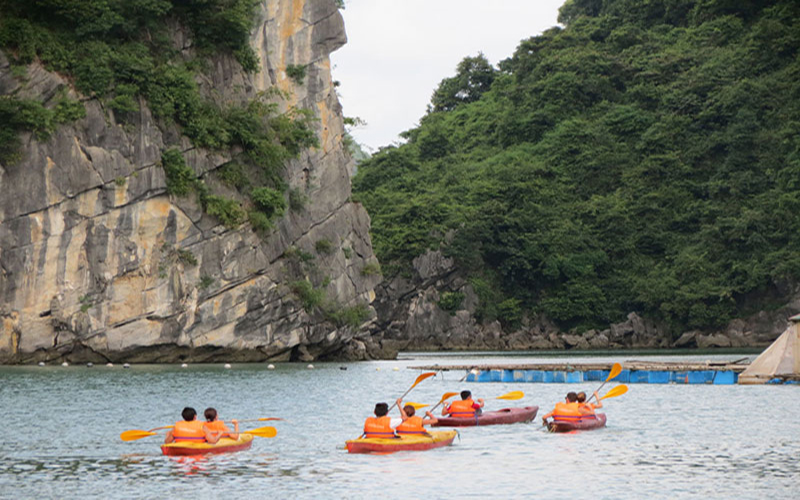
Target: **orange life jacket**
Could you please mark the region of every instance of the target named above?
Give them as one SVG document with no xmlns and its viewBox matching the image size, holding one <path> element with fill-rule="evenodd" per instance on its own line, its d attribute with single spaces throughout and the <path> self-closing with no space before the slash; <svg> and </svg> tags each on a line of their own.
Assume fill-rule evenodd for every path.
<svg viewBox="0 0 800 500">
<path fill-rule="evenodd" d="M 173 430 L 173 437 L 174 441 L 192 441 L 205 442 L 205 433 L 203 429 L 204 423 L 197 420 L 191 421 L 180 421 L 175 423 Z"/>
<path fill-rule="evenodd" d="M 453 402 L 448 408 L 449 412 L 449 416 L 453 417 L 462 418 L 474 417 L 476 410 L 473 408 L 474 402 L 471 398 L 464 400 L 458 400 Z"/>
<path fill-rule="evenodd" d="M 368 417 L 365 422 L 364 427 L 364 437 L 369 438 L 391 438 L 395 437 L 394 431 L 391 427 L 391 418 L 387 415 L 382 417 Z"/>
<path fill-rule="evenodd" d="M 556 404 L 552 416 L 555 421 L 567 421 L 576 422 L 581 420 L 581 414 L 578 409 L 579 403 L 576 402 L 572 403 L 566 403 L 562 402 Z"/>
<path fill-rule="evenodd" d="M 585 413 L 581 414 L 581 421 L 596 420 L 595 405 L 591 403 L 580 404 L 580 406 L 582 409 L 590 411 L 590 413 Z"/>
<path fill-rule="evenodd" d="M 227 437 L 231 435 L 226 428 L 225 422 L 220 420 L 216 420 L 212 422 L 205 422 L 204 424 L 206 428 L 210 431 L 215 432 L 221 432 L 220 437 Z"/>
<path fill-rule="evenodd" d="M 422 421 L 423 421 L 422 417 L 417 416 L 413 416 L 406 419 L 403 423 L 398 426 L 396 430 L 397 434 L 404 435 L 420 435 L 427 434 L 423 426 Z"/>
</svg>

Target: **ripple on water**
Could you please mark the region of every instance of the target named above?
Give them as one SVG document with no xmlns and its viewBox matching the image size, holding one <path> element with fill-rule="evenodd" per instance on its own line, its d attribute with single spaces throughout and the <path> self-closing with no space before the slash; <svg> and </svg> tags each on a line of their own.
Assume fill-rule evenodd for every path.
<svg viewBox="0 0 800 500">
<path fill-rule="evenodd" d="M 95 495 L 107 498 L 147 498 L 171 496 L 194 499 L 251 496 L 361 498 L 396 495 L 435 498 L 446 496 L 445 489 L 458 486 L 468 497 L 511 498 L 582 496 L 589 490 L 598 498 L 762 498 L 767 490 L 770 500 L 796 498 L 796 484 L 800 478 L 800 423 L 797 418 L 797 387 L 631 385 L 629 394 L 605 401 L 609 427 L 597 431 L 560 435 L 545 433 L 539 423 L 462 429 L 453 446 L 427 452 L 384 455 L 350 455 L 342 448 L 346 440 L 358 436 L 364 418 L 378 401 L 394 402 L 418 373 L 402 369 L 411 361 L 347 364 L 315 364 L 315 370 L 279 363 L 273 371 L 261 365 L 237 365 L 226 371 L 217 366 L 134 366 L 129 370 L 88 370 L 84 367 L 0 368 L 0 398 L 9 430 L 0 447 L 0 496 L 78 498 Z M 159 449 L 160 435 L 124 444 L 118 437 L 122 430 L 151 428 L 173 422 L 184 405 L 216 407 L 223 418 L 283 417 L 285 422 L 268 422 L 279 430 L 274 439 L 258 438 L 250 451 L 198 458 L 163 457 Z M 477 397 L 486 397 L 489 409 L 536 404 L 545 412 L 569 390 L 595 388 L 561 384 L 464 384 L 451 374 L 429 380 L 413 389 L 413 401 L 437 402 L 443 393 L 469 387 Z M 490 399 L 513 390 L 525 390 L 526 399 L 515 403 Z"/>
</svg>

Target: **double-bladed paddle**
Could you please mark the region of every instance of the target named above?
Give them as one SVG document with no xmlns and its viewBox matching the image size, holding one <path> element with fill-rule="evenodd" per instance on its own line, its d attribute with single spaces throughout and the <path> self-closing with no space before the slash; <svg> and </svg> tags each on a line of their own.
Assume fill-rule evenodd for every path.
<svg viewBox="0 0 800 500">
<path fill-rule="evenodd" d="M 250 430 L 240 431 L 240 434 L 244 433 L 259 437 L 268 438 L 276 437 L 277 433 L 276 427 L 266 426 Z M 124 441 L 132 441 L 158 434 L 152 431 L 136 430 L 130 430 L 121 433 L 120 438 Z M 154 429 L 157 430 L 171 428 L 172 425 Z"/>
<path fill-rule="evenodd" d="M 174 425 L 169 425 L 146 430 L 128 430 L 121 433 L 120 436 L 121 440 L 126 441 L 132 441 L 159 434 L 155 431 L 167 429 L 172 429 Z M 274 437 L 278 431 L 273 427 L 263 427 L 245 431 L 240 431 L 240 433 L 245 433 L 252 434 L 259 437 Z M 273 420 L 282 420 L 284 419 L 273 417 L 264 417 L 266 418 L 242 420 L 238 422 L 272 421 Z"/>
<path fill-rule="evenodd" d="M 511 400 L 518 400 L 524 398 L 524 392 L 520 391 L 513 391 L 508 393 L 494 398 L 494 399 Z M 459 394 L 458 392 L 449 392 L 444 394 L 440 400 L 430 411 L 432 412 L 442 404 L 448 399 Z"/>
<path fill-rule="evenodd" d="M 426 372 L 417 377 L 414 383 L 399 399 L 403 399 L 415 386 L 426 379 L 436 375 L 436 372 Z M 389 412 L 396 406 L 396 402 L 389 407 Z"/>
<path fill-rule="evenodd" d="M 508 393 L 501 396 L 499 396 L 493 399 L 512 400 L 518 400 L 523 398 L 524 396 L 524 392 L 520 391 L 513 391 Z"/>
<path fill-rule="evenodd" d="M 611 398 L 623 395 L 628 391 L 628 386 L 622 384 L 616 387 L 615 387 L 608 391 L 605 395 L 600 398 L 600 400 Z"/>
<path fill-rule="evenodd" d="M 404 406 L 408 405 L 412 406 L 416 410 L 430 406 L 431 405 L 412 402 L 406 402 L 405 401 Z"/>
<path fill-rule="evenodd" d="M 268 426 L 258 428 L 239 432 L 241 433 L 250 434 L 254 436 L 265 438 L 271 438 L 277 436 L 277 429 L 274 427 Z"/>
<path fill-rule="evenodd" d="M 154 431 L 173 428 L 173 425 L 154 428 L 148 431 L 142 430 L 128 430 L 121 433 L 120 436 L 121 440 L 126 441 L 132 441 L 140 439 L 146 437 L 157 435 Z"/>
<path fill-rule="evenodd" d="M 595 392 L 596 393 L 600 391 L 606 383 L 615 378 L 620 374 L 622 370 L 622 366 L 618 363 L 614 363 L 607 378 Z M 585 403 L 588 403 L 595 397 L 593 393 Z"/>
<path fill-rule="evenodd" d="M 446 392 L 442 397 L 438 403 L 430 410 L 432 412 L 441 405 L 448 399 L 459 394 L 460 393 L 454 392 Z"/>
</svg>

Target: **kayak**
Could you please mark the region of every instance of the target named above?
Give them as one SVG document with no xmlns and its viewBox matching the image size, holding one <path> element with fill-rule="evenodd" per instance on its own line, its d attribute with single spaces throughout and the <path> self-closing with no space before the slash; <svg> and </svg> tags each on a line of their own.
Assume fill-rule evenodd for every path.
<svg viewBox="0 0 800 500">
<path fill-rule="evenodd" d="M 451 445 L 457 433 L 454 429 L 449 431 L 432 431 L 427 435 L 407 435 L 397 438 L 360 438 L 346 441 L 346 447 L 349 453 L 388 453 L 400 451 L 422 451 Z"/>
<path fill-rule="evenodd" d="M 582 430 L 590 430 L 600 428 L 606 426 L 606 414 L 599 413 L 593 416 L 583 416 L 577 421 L 552 421 L 548 422 L 547 427 L 550 432 L 556 432 L 561 433 Z"/>
<path fill-rule="evenodd" d="M 508 408 L 495 411 L 484 412 L 475 417 L 437 417 L 439 421 L 431 426 L 443 427 L 442 426 L 454 427 L 494 425 L 503 424 L 510 424 L 524 422 L 528 422 L 534 419 L 538 410 L 538 406 L 528 406 L 530 407 L 512 408 Z"/>
<path fill-rule="evenodd" d="M 248 449 L 252 446 L 253 435 L 249 434 L 241 433 L 237 440 L 229 438 L 221 438 L 217 443 L 213 444 L 205 442 L 189 442 L 185 441 L 163 444 L 161 448 L 164 455 L 173 456 L 188 456 L 206 454 L 223 453 L 239 451 Z"/>
</svg>

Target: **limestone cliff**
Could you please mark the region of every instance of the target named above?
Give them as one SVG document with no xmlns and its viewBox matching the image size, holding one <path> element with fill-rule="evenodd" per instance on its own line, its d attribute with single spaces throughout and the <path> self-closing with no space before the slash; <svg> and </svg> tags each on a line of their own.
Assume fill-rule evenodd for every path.
<svg viewBox="0 0 800 500">
<path fill-rule="evenodd" d="M 261 72 L 248 75 L 232 57 L 215 56 L 199 82 L 205 94 L 219 100 L 246 99 L 277 86 L 288 98 L 277 100 L 283 111 L 295 107 L 313 110 L 319 144 L 285 166 L 284 181 L 307 198 L 304 209 L 286 212 L 269 235 L 259 236 L 246 225 L 232 231 L 204 212 L 192 197 L 178 198 L 167 194 L 161 152 L 177 143 L 195 174 L 213 184 L 212 172 L 227 161 L 225 154 L 194 148 L 178 129 L 157 124 L 145 104 L 138 116 L 123 123 L 100 100 L 79 95 L 65 79 L 35 63 L 28 65 L 22 78 L 0 51 L 0 94 L 50 101 L 63 92 L 84 102 L 87 117 L 58 129 L 47 141 L 25 134 L 19 162 L 0 166 L 0 362 L 24 363 L 39 360 L 165 362 L 178 361 L 356 358 L 365 357 L 364 344 L 353 339 L 360 329 L 336 325 L 316 311 L 307 312 L 288 284 L 306 278 L 340 307 L 371 303 L 379 277 L 361 271 L 375 261 L 369 236 L 369 219 L 362 206 L 350 202 L 350 158 L 342 146 L 343 116 L 332 82 L 329 54 L 346 42 L 343 20 L 333 0 L 265 0 L 260 7 L 261 21 L 250 41 L 260 60 Z M 192 50 L 191 37 L 176 27 L 174 41 L 184 51 Z M 300 84 L 286 75 L 287 66 L 305 66 L 306 78 Z"/>
</svg>

